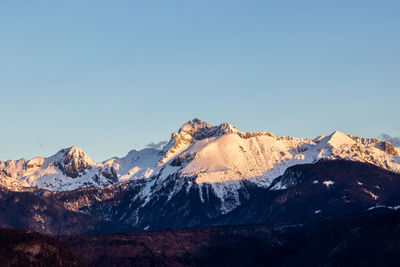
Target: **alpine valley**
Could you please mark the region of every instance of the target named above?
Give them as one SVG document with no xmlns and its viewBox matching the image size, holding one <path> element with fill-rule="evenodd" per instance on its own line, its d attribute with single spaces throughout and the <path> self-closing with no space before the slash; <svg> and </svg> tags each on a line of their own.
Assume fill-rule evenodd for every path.
<svg viewBox="0 0 400 267">
<path fill-rule="evenodd" d="M 382 221 L 398 222 L 400 202 L 400 149 L 387 142 L 372 138 L 363 138 L 336 131 L 328 135 L 309 139 L 276 136 L 269 132 L 242 132 L 228 123 L 215 126 L 194 118 L 173 133 L 168 143 L 160 150 L 149 148 L 138 151 L 132 150 L 123 158 L 115 157 L 96 164 L 78 147 L 66 148 L 47 158 L 40 157 L 0 162 L 0 227 L 22 229 L 56 237 L 46 237 L 54 247 L 75 255 L 71 264 L 100 265 L 107 263 L 118 265 L 137 263 L 141 265 L 161 264 L 174 266 L 185 265 L 265 265 L 265 259 L 273 265 L 291 266 L 298 259 L 308 259 L 314 249 L 332 256 L 331 261 L 326 258 L 314 259 L 322 265 L 340 265 L 356 245 L 363 242 L 357 235 L 340 239 L 329 235 L 330 228 L 345 236 L 348 230 L 367 231 L 370 227 L 365 220 L 386 226 Z M 237 259 L 226 246 L 220 246 L 226 243 L 240 247 L 243 239 L 248 243 L 244 250 L 256 247 L 251 263 Z M 132 255 L 105 256 L 113 249 L 105 247 L 112 242 L 128 246 L 132 240 L 142 240 Z M 164 236 L 170 236 L 168 246 L 193 241 L 182 250 L 170 251 L 161 245 Z M 220 249 L 220 255 L 229 254 L 231 262 L 214 261 L 219 257 L 209 252 L 211 248 Z M 398 241 L 390 250 L 381 253 L 400 253 Z M 23 235 L 23 232 L 1 232 L 0 236 Z M 322 235 L 328 235 L 324 246 L 317 245 Z M 28 232 L 29 236 L 35 240 L 41 238 Z M 395 231 L 391 240 L 400 235 L 400 231 Z M 128 234 L 115 234 L 121 232 L 133 232 Z M 100 256 L 107 260 L 98 262 Z M 397 258 L 392 258 L 389 263 L 395 262 Z M 210 243 L 211 236 L 216 243 Z"/>
</svg>

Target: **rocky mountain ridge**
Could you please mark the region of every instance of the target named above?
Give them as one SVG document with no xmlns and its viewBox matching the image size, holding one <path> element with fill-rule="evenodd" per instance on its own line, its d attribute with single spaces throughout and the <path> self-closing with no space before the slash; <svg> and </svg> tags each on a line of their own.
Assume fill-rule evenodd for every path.
<svg viewBox="0 0 400 267">
<path fill-rule="evenodd" d="M 321 136 L 314 139 L 287 137 L 278 137 L 266 131 L 250 133 L 240 131 L 235 127 L 227 123 L 217 126 L 213 126 L 198 119 L 193 119 L 182 126 L 177 133 L 173 133 L 170 140 L 161 150 L 151 149 L 145 149 L 140 151 L 132 150 L 123 158 L 115 157 L 100 163 L 94 163 L 83 151 L 76 147 L 65 148 L 48 158 L 39 157 L 29 160 L 23 159 L 12 161 L 0 162 L 0 184 L 7 188 L 14 190 L 20 190 L 24 187 L 35 187 L 55 191 L 63 191 L 92 186 L 103 187 L 130 180 L 142 180 L 151 185 L 159 176 L 165 179 L 170 175 L 180 179 L 187 177 L 194 177 L 193 182 L 200 184 L 210 184 L 221 196 L 230 188 L 237 188 L 240 181 L 249 181 L 261 187 L 267 187 L 290 166 L 315 162 L 321 159 L 345 159 L 373 164 L 382 168 L 396 172 L 400 172 L 400 148 L 393 147 L 390 143 L 373 138 L 362 138 L 342 133 L 337 131 L 327 136 Z"/>
</svg>

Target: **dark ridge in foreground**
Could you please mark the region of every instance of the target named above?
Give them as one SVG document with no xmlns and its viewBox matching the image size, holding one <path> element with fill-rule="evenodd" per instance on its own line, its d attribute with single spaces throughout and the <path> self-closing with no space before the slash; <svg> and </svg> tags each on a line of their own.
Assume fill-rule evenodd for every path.
<svg viewBox="0 0 400 267">
<path fill-rule="evenodd" d="M 111 235 L 87 235 L 68 237 L 61 239 L 76 252 L 84 264 L 91 266 L 163 266 L 315 266 L 400 266 L 400 212 L 386 209 L 376 209 L 361 216 L 335 220 L 327 220 L 304 226 L 300 225 L 277 228 L 270 228 L 264 225 L 233 226 L 186 229 L 130 233 Z"/>
<path fill-rule="evenodd" d="M 27 231 L 12 229 L 0 229 L 0 265 L 5 266 L 82 266 L 79 262 L 78 258 L 72 250 L 60 241 L 53 237 Z"/>
<path fill-rule="evenodd" d="M 51 237 L 35 233 L 6 229 L 0 230 L 0 258 L 2 266 L 400 266 L 400 212 L 384 208 L 377 208 L 357 217 L 341 219 L 328 219 L 315 224 L 291 226 L 276 228 L 260 225 L 214 227 L 114 234 L 100 234 L 69 236 Z"/>
</svg>

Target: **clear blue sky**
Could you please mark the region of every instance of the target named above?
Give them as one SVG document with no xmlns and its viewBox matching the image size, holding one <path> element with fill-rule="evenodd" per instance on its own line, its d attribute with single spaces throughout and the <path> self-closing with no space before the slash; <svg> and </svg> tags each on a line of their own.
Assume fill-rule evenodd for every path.
<svg viewBox="0 0 400 267">
<path fill-rule="evenodd" d="M 80 147 L 97 162 L 113 156 L 124 156 L 129 150 L 145 148 L 148 143 L 167 140 L 185 121 L 197 117 L 215 125 L 227 121 L 243 131 L 267 130 L 278 135 L 292 135 L 298 137 L 313 137 L 330 134 L 334 129 L 366 137 L 375 137 L 382 133 L 400 136 L 400 1 L 349 1 L 278 1 L 192 0 L 62 1 L 4 1 L 0 2 L 0 91 L 1 95 L 0 160 L 49 156 L 63 147 L 74 145 Z"/>
</svg>

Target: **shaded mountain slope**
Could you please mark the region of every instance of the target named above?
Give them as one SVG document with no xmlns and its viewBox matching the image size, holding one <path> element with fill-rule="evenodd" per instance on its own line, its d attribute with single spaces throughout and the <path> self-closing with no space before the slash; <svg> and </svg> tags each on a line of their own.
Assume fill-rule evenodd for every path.
<svg viewBox="0 0 400 267">
<path fill-rule="evenodd" d="M 65 208 L 62 202 L 44 197 L 31 192 L 12 192 L 5 189 L 0 189 L 0 224 L 1 228 L 14 228 L 30 230 L 50 234 L 63 234 L 84 233 L 93 231 L 99 228 L 106 227 L 107 223 L 91 215 L 79 212 L 71 211 Z"/>
<path fill-rule="evenodd" d="M 140 196 L 148 184 L 140 180 L 127 182 L 104 188 L 93 187 L 61 192 L 51 192 L 33 189 L 29 192 L 11 192 L 6 189 L 0 190 L 0 226 L 5 227 L 12 227 L 54 234 L 73 233 L 134 231 L 221 225 L 235 225 L 261 223 L 270 225 L 301 224 L 318 221 L 325 218 L 346 216 L 350 214 L 356 215 L 375 207 L 386 206 L 394 209 L 400 205 L 400 175 L 370 164 L 344 160 L 323 160 L 313 164 L 304 164 L 291 167 L 268 188 L 259 187 L 250 182 L 242 181 L 236 196 L 231 196 L 236 202 L 237 198 L 240 204 L 230 212 L 226 213 L 221 212 L 222 201 L 215 193 L 212 187 L 196 184 L 189 184 L 190 180 L 184 180 L 171 176 L 166 181 L 160 178 L 160 184 L 154 183 L 152 188 L 156 193 L 144 201 Z M 177 183 L 182 186 L 177 188 Z"/>
</svg>

